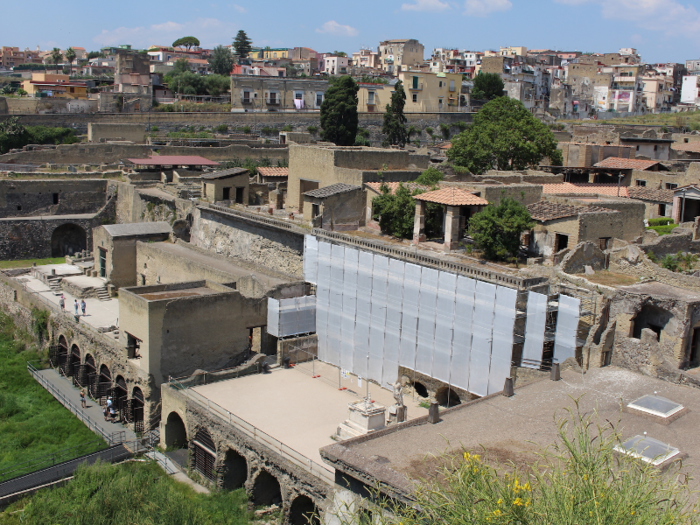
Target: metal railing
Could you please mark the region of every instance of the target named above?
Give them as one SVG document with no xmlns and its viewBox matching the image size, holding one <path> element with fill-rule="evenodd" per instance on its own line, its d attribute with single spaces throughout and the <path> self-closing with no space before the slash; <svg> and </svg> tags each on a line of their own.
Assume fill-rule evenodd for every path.
<svg viewBox="0 0 700 525">
<path fill-rule="evenodd" d="M 176 379 L 172 379 L 167 383 L 170 388 L 179 390 L 190 400 L 207 409 L 211 414 L 228 423 L 256 441 L 285 458 L 295 465 L 300 467 L 309 473 L 329 483 L 334 483 L 335 479 L 334 471 L 312 460 L 239 417 L 202 395 L 182 385 Z"/>
<path fill-rule="evenodd" d="M 524 278 L 514 275 L 509 275 L 500 269 L 482 269 L 462 263 L 443 259 L 415 251 L 393 246 L 388 246 L 374 241 L 330 231 L 314 228 L 311 233 L 318 237 L 353 245 L 385 254 L 397 259 L 443 270 L 451 271 L 474 278 L 520 289 L 525 289 L 544 282 L 546 278 Z M 490 263 L 477 263 L 481 266 L 491 267 Z"/>
<path fill-rule="evenodd" d="M 105 442 L 101 439 L 97 439 L 74 446 L 62 449 L 50 454 L 44 455 L 34 459 L 13 464 L 0 470 L 0 482 L 1 482 L 40 470 L 96 452 L 105 448 Z"/>
<path fill-rule="evenodd" d="M 90 430 L 99 435 L 111 446 L 117 444 L 125 443 L 125 431 L 120 431 L 111 433 L 107 433 L 100 425 L 88 415 L 84 413 L 83 409 L 76 406 L 61 392 L 50 382 L 39 373 L 39 369 L 34 366 L 31 362 L 27 362 L 27 368 L 29 372 L 34 378 L 38 382 L 66 408 L 87 426 Z"/>
</svg>

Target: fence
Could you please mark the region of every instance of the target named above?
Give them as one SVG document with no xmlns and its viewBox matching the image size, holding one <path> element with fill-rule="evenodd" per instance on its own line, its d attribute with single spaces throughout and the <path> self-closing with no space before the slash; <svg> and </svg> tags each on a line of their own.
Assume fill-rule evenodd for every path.
<svg viewBox="0 0 700 525">
<path fill-rule="evenodd" d="M 213 415 L 228 423 L 257 442 L 276 452 L 293 464 L 300 467 L 309 473 L 329 483 L 335 483 L 335 476 L 333 471 L 310 459 L 244 420 L 240 418 L 204 396 L 186 387 L 176 380 L 172 378 L 168 383 L 169 387 L 180 391 L 190 400 L 205 408 Z"/>
<path fill-rule="evenodd" d="M 38 369 L 31 363 L 27 361 L 27 368 L 29 372 L 34 378 L 38 382 L 50 393 L 65 407 L 87 426 L 90 430 L 101 436 L 111 446 L 117 444 L 125 443 L 125 432 L 121 431 L 112 433 L 107 433 L 91 418 L 80 408 L 76 406 L 62 393 L 58 390 L 47 380 L 40 374 Z"/>
<path fill-rule="evenodd" d="M 520 289 L 526 289 L 546 281 L 546 278 L 531 278 L 527 279 L 505 273 L 502 268 L 492 264 L 479 262 L 480 267 L 472 266 L 458 262 L 443 259 L 418 252 L 387 245 L 361 238 L 357 238 L 347 235 L 315 228 L 311 233 L 317 237 L 353 245 L 384 254 L 396 259 L 434 268 L 454 272 L 477 279 Z"/>
</svg>

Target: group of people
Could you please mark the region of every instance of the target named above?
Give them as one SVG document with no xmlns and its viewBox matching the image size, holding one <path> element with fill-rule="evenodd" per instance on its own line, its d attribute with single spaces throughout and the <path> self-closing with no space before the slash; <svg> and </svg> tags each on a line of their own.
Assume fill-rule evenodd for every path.
<svg viewBox="0 0 700 525">
<path fill-rule="evenodd" d="M 76 298 L 74 301 L 74 309 L 76 318 L 79 314 L 79 310 L 81 310 L 84 317 L 86 314 L 86 303 L 83 298 L 79 303 Z M 62 311 L 65 310 L 65 298 L 62 293 L 59 300 L 59 305 Z"/>
<path fill-rule="evenodd" d="M 113 422 L 113 423 L 117 421 L 117 416 L 115 408 L 111 397 L 108 397 L 106 405 L 103 410 L 103 414 L 105 421 Z M 80 397 L 81 407 L 86 410 L 87 407 L 87 401 L 84 388 L 80 392 Z"/>
</svg>

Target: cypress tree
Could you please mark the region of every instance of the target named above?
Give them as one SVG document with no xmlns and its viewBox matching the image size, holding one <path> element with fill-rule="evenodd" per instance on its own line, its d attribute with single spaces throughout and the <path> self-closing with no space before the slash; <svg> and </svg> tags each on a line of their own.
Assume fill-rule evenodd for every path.
<svg viewBox="0 0 700 525">
<path fill-rule="evenodd" d="M 406 145 L 408 138 L 408 134 L 406 126 L 407 120 L 404 114 L 404 110 L 406 97 L 402 82 L 399 80 L 396 85 L 391 97 L 391 104 L 387 104 L 383 122 L 382 133 L 386 135 L 388 143 L 393 145 L 397 145 L 402 147 Z"/>
<path fill-rule="evenodd" d="M 358 100 L 357 93 L 359 89 L 355 81 L 349 75 L 331 79 L 331 83 L 326 93 L 320 112 L 320 122 L 322 129 L 321 136 L 324 141 L 328 141 L 340 146 L 350 146 L 354 145 L 359 123 L 357 110 Z"/>
</svg>

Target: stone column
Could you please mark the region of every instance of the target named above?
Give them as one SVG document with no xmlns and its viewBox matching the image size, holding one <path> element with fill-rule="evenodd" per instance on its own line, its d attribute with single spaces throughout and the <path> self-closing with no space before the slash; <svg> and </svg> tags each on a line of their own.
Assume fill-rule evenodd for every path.
<svg viewBox="0 0 700 525">
<path fill-rule="evenodd" d="M 416 200 L 416 204 L 414 224 L 414 228 L 413 243 L 416 244 L 422 242 L 426 240 L 425 231 L 425 219 L 426 203 L 420 200 Z"/>
<path fill-rule="evenodd" d="M 457 248 L 460 237 L 460 208 L 453 206 L 446 206 L 444 234 L 444 248 L 446 252 Z"/>
<path fill-rule="evenodd" d="M 672 215 L 673 219 L 676 224 L 680 224 L 681 220 L 681 215 L 682 199 L 678 196 L 674 196 L 673 201 L 673 210 Z"/>
</svg>

